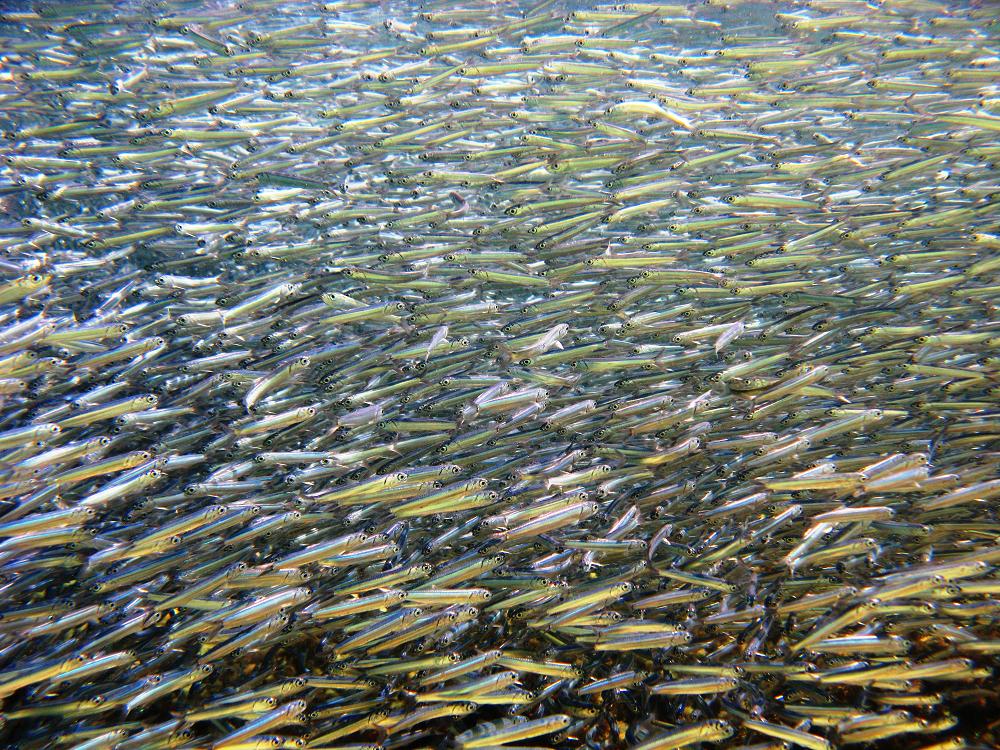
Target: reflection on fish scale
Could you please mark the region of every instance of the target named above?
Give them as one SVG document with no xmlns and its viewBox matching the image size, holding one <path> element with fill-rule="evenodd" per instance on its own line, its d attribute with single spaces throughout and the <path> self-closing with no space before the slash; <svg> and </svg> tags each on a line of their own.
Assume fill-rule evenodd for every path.
<svg viewBox="0 0 1000 750">
<path fill-rule="evenodd" d="M 807 747 L 953 748 L 994 746 L 1000 545 L 997 519 L 1000 263 L 996 17 L 988 5 L 964 0 L 828 0 L 594 4 L 288 2 L 24 3 L 0 11 L 2 132 L 0 177 L 0 686 L 3 741 L 32 748 L 558 748 Z"/>
</svg>

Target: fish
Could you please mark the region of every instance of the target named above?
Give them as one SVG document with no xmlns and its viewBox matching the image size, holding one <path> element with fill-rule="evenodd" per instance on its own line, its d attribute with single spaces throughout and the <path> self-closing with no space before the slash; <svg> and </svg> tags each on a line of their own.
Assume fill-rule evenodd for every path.
<svg viewBox="0 0 1000 750">
<path fill-rule="evenodd" d="M 0 558 L 0 741 L 26 748 L 622 748 L 951 748 L 1000 746 L 997 722 L 1000 594 L 1000 356 L 1000 162 L 995 7 L 981 0 L 709 0 L 701 2 L 368 3 L 253 0 L 57 3 L 26 0 L 0 8 Z"/>
</svg>

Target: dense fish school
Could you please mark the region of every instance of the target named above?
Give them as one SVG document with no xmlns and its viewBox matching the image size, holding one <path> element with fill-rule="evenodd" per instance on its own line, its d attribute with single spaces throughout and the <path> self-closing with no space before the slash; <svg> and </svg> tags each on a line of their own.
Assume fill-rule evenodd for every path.
<svg viewBox="0 0 1000 750">
<path fill-rule="evenodd" d="M 928 0 L 571 4 L 139 0 L 5 4 L 0 19 L 0 707 L 4 747 L 88 750 L 331 748 L 754 748 L 992 748 L 1000 741 L 1000 518 L 1000 210 L 1000 21 L 995 3 Z"/>
</svg>

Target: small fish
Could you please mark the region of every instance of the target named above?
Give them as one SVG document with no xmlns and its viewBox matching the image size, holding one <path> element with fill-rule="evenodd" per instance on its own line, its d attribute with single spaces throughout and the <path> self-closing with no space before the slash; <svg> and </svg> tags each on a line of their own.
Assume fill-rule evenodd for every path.
<svg viewBox="0 0 1000 750">
<path fill-rule="evenodd" d="M 240 1 L 24 2 L 0 9 L 0 677 L 3 741 L 27 748 L 107 749 L 450 748 L 942 748 L 1000 746 L 995 714 L 999 598 L 1000 396 L 1000 145 L 996 3 L 955 0 L 709 0 L 697 3 Z"/>
</svg>

